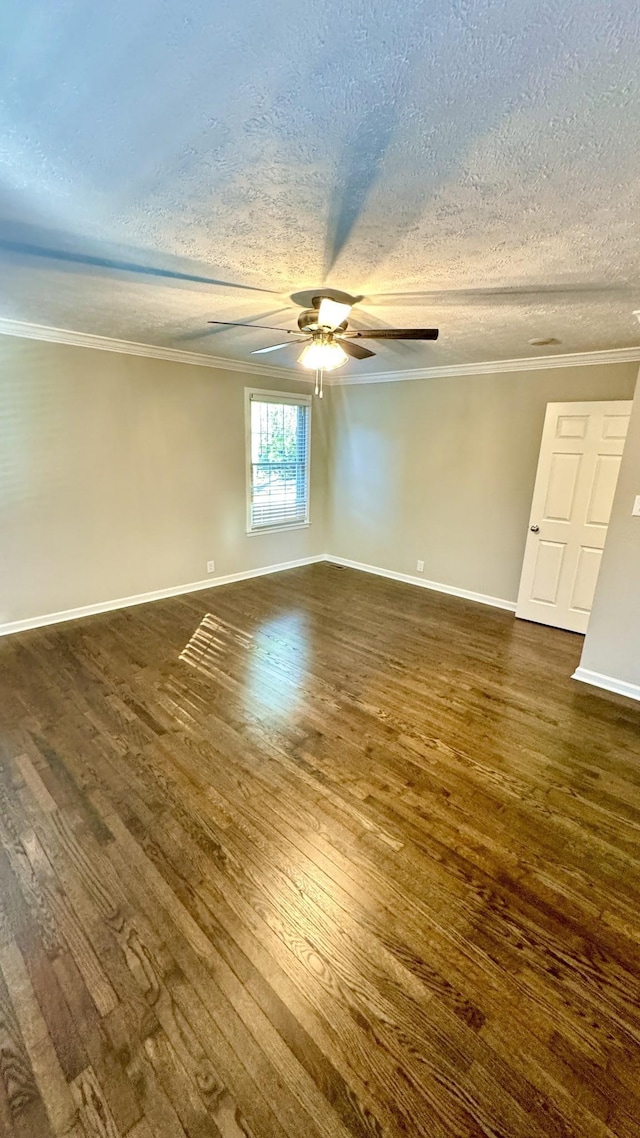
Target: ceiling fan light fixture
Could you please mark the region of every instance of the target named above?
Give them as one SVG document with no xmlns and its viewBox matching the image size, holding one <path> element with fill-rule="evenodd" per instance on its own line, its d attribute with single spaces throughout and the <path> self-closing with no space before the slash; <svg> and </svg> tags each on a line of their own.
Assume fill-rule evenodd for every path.
<svg viewBox="0 0 640 1138">
<path fill-rule="evenodd" d="M 330 338 L 318 337 L 305 347 L 298 359 L 303 366 L 313 370 L 331 371 L 345 364 L 349 357 L 338 342 Z"/>
<path fill-rule="evenodd" d="M 333 329 L 338 327 L 348 318 L 351 311 L 351 305 L 339 303 L 325 296 L 321 301 L 318 313 L 318 324 L 322 327 L 327 327 Z"/>
</svg>

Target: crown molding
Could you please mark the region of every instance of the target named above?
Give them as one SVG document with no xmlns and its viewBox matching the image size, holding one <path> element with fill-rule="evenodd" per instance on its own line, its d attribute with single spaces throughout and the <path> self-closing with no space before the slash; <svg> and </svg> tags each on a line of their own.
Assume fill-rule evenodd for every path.
<svg viewBox="0 0 640 1138">
<path fill-rule="evenodd" d="M 640 362 L 640 346 L 633 347 L 557 355 L 553 355 L 462 364 L 447 365 L 416 369 L 337 375 L 330 380 L 331 386 L 339 386 L 366 383 L 384 383 L 436 378 L 456 377 L 473 375 L 494 374 L 601 364 L 617 364 L 633 362 Z"/>
<path fill-rule="evenodd" d="M 0 334 L 157 359 L 254 375 L 308 383 L 313 382 L 312 372 L 216 356 L 166 347 L 123 340 L 0 317 Z M 640 346 L 607 350 L 439 366 L 415 369 L 325 375 L 325 386 L 339 386 L 361 384 L 398 382 L 434 378 L 458 377 L 471 375 L 494 374 L 589 365 L 640 362 L 640 350 Z"/>
<path fill-rule="evenodd" d="M 312 382 L 311 372 L 304 373 L 285 368 L 231 359 L 166 347 L 122 340 L 81 332 L 47 326 L 0 317 L 0 335 L 4 335 L 70 345 L 156 359 L 274 378 Z"/>
</svg>

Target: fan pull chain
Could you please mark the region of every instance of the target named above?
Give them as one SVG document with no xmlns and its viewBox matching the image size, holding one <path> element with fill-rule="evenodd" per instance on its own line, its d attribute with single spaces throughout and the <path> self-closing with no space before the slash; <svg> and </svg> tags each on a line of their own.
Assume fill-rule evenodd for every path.
<svg viewBox="0 0 640 1138">
<path fill-rule="evenodd" d="M 319 394 L 319 371 L 316 367 L 315 374 L 315 389 L 314 393 L 317 397 Z"/>
<path fill-rule="evenodd" d="M 323 379 L 324 369 L 321 368 L 319 374 L 319 398 L 322 399 L 323 397 Z"/>
</svg>

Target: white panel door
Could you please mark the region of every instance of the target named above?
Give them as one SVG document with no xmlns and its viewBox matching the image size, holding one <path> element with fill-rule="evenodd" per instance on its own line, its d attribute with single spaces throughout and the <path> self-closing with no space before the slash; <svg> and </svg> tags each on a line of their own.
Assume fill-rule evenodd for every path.
<svg viewBox="0 0 640 1138">
<path fill-rule="evenodd" d="M 517 617 L 584 633 L 588 624 L 631 411 L 631 401 L 560 403 L 548 404 L 544 427 L 516 612 Z"/>
</svg>

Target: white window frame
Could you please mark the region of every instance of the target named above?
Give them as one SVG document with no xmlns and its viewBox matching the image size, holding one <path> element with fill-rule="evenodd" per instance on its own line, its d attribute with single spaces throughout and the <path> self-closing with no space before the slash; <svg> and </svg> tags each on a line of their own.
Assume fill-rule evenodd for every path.
<svg viewBox="0 0 640 1138">
<path fill-rule="evenodd" d="M 311 489 L 310 485 L 311 455 L 312 397 L 302 394 L 268 390 L 257 388 L 245 388 L 245 459 L 246 481 L 246 532 L 248 536 L 307 528 L 310 524 L 310 503 Z M 308 420 L 306 466 L 306 516 L 304 521 L 283 522 L 277 525 L 251 527 L 252 472 L 251 403 L 253 395 L 258 399 L 266 397 L 270 401 L 297 406 L 304 406 L 308 408 Z"/>
</svg>

